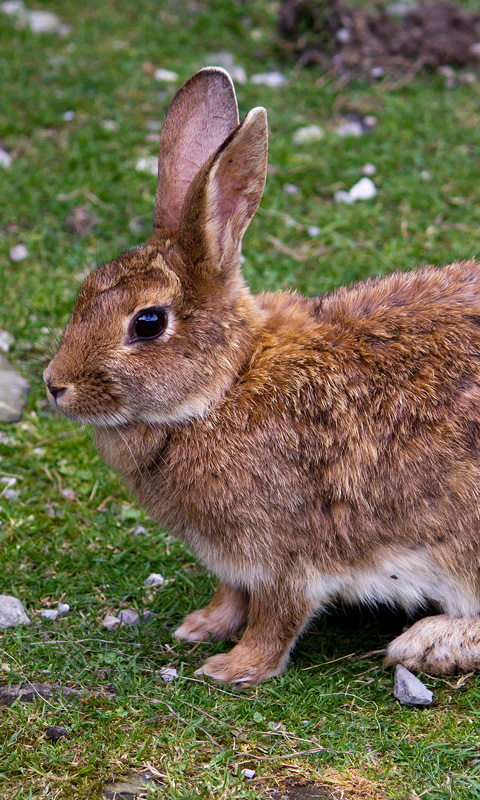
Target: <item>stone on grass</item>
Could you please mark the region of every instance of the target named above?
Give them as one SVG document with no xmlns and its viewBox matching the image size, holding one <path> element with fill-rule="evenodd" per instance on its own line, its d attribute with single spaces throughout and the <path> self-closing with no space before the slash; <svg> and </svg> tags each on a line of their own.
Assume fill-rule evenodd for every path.
<svg viewBox="0 0 480 800">
<path fill-rule="evenodd" d="M 164 579 L 162 575 L 157 573 L 151 573 L 144 582 L 144 585 L 155 587 L 159 586 L 164 583 Z"/>
<path fill-rule="evenodd" d="M 269 71 L 265 73 L 259 73 L 252 76 L 251 80 L 253 84 L 258 85 L 265 85 L 271 88 L 276 88 L 283 85 L 287 83 L 287 79 L 283 74 L 278 71 Z"/>
<path fill-rule="evenodd" d="M 299 128 L 293 135 L 293 144 L 302 144 L 320 141 L 324 135 L 323 129 L 319 125 L 313 124 Z"/>
<path fill-rule="evenodd" d="M 29 385 L 27 380 L 13 369 L 9 363 L 4 359 L 0 357 L 0 422 L 17 422 L 21 419 L 23 408 L 27 400 Z"/>
<path fill-rule="evenodd" d="M 158 158 L 155 156 L 149 156 L 147 157 L 141 157 L 137 160 L 135 168 L 137 172 L 145 172 L 152 175 L 157 176 L 158 170 Z"/>
<path fill-rule="evenodd" d="M 117 629 L 121 624 L 121 620 L 117 616 L 111 615 L 106 615 L 102 622 L 102 626 L 104 627 L 109 631 L 113 631 Z"/>
<path fill-rule="evenodd" d="M 375 185 L 371 179 L 367 177 L 363 177 L 350 189 L 349 194 L 353 201 L 370 199 L 376 196 L 377 192 Z"/>
<path fill-rule="evenodd" d="M 55 609 L 43 609 L 39 611 L 41 618 L 48 620 L 55 621 L 59 614 L 59 611 Z"/>
<path fill-rule="evenodd" d="M 118 613 L 118 617 L 120 620 L 121 626 L 137 626 L 146 621 L 151 615 L 151 611 L 143 611 L 141 617 L 135 609 L 131 608 L 127 608 L 122 610 Z"/>
<path fill-rule="evenodd" d="M 70 605 L 66 603 L 62 603 L 60 600 L 58 603 L 58 613 L 59 615 L 63 615 L 67 614 L 70 610 Z"/>
<path fill-rule="evenodd" d="M 255 777 L 256 771 L 252 769 L 245 768 L 243 769 L 242 769 L 240 773 L 243 777 L 249 781 L 250 781 Z"/>
<path fill-rule="evenodd" d="M 28 252 L 27 248 L 24 244 L 20 243 L 12 247 L 9 254 L 12 261 L 17 262 L 24 260 L 28 257 Z"/>
<path fill-rule="evenodd" d="M 52 742 L 56 742 L 63 738 L 67 738 L 69 734 L 65 728 L 56 725 L 52 725 L 47 728 L 45 734 L 46 738 Z"/>
<path fill-rule="evenodd" d="M 375 174 L 377 170 L 376 166 L 371 163 L 368 162 L 363 166 L 361 170 L 363 175 L 367 176 L 371 176 Z"/>
<path fill-rule="evenodd" d="M 154 72 L 154 77 L 156 81 L 167 83 L 176 83 L 179 79 L 179 75 L 175 72 L 167 69 L 161 68 L 157 68 Z"/>
<path fill-rule="evenodd" d="M 341 124 L 336 131 L 337 135 L 342 138 L 351 137 L 359 137 L 365 134 L 365 130 L 360 121 L 356 120 L 352 120 Z"/>
<path fill-rule="evenodd" d="M 30 620 L 26 614 L 22 603 L 18 598 L 6 595 L 0 595 L 0 628 L 5 629 L 17 625 L 30 625 Z"/>
<path fill-rule="evenodd" d="M 414 675 L 402 665 L 398 664 L 395 671 L 395 677 L 393 695 L 402 705 L 417 706 L 422 706 L 431 704 L 433 699 L 433 693 Z"/>
<path fill-rule="evenodd" d="M 160 671 L 160 677 L 166 682 L 171 682 L 178 678 L 178 671 L 174 668 L 162 668 Z"/>
<path fill-rule="evenodd" d="M 0 166 L 4 168 L 8 168 L 10 167 L 12 162 L 12 158 L 9 153 L 5 150 L 1 148 L 0 149 Z"/>
<path fill-rule="evenodd" d="M 13 336 L 6 331 L 0 329 L 0 350 L 4 352 L 4 353 L 8 353 L 9 350 L 14 341 Z"/>
</svg>

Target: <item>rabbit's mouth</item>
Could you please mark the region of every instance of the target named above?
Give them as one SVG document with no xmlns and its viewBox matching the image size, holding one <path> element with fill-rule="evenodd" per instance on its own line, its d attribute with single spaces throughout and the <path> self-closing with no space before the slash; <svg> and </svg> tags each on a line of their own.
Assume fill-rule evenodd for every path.
<svg viewBox="0 0 480 800">
<path fill-rule="evenodd" d="M 65 382 L 55 381 L 48 367 L 44 374 L 48 399 L 52 408 L 78 423 L 98 427 L 116 427 L 128 424 L 132 421 L 126 409 L 115 399 L 100 392 L 82 397 L 81 387 Z"/>
</svg>

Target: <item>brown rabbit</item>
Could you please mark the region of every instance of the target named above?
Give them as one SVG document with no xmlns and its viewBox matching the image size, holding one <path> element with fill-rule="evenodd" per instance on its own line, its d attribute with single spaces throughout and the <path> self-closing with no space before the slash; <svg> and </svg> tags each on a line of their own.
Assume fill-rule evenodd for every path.
<svg viewBox="0 0 480 800">
<path fill-rule="evenodd" d="M 192 642 L 243 635 L 232 651 L 208 658 L 202 671 L 216 680 L 249 686 L 284 671 L 294 642 L 313 616 L 334 601 L 396 604 L 410 612 L 432 602 L 443 614 L 423 619 L 389 645 L 387 660 L 421 671 L 448 672 L 480 669 L 480 265 L 473 261 L 391 275 L 310 299 L 286 293 L 251 296 L 238 267 L 242 237 L 262 197 L 267 163 L 267 123 L 264 109 L 256 108 L 239 125 L 234 87 L 224 70 L 207 67 L 188 80 L 172 101 L 162 131 L 153 233 L 148 244 L 96 269 L 85 281 L 56 355 L 44 374 L 51 403 L 70 418 L 94 426 L 96 444 L 102 457 L 119 472 L 153 519 L 186 542 L 204 566 L 220 579 L 210 605 L 185 617 L 175 636 Z"/>
</svg>

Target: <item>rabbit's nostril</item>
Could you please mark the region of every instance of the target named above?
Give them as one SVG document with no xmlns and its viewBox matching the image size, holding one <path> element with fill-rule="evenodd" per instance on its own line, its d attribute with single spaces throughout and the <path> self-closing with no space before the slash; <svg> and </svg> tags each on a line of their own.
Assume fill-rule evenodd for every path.
<svg viewBox="0 0 480 800">
<path fill-rule="evenodd" d="M 65 394 L 68 388 L 64 387 L 59 387 L 53 385 L 47 381 L 47 386 L 48 390 L 54 399 L 57 403 Z"/>
</svg>

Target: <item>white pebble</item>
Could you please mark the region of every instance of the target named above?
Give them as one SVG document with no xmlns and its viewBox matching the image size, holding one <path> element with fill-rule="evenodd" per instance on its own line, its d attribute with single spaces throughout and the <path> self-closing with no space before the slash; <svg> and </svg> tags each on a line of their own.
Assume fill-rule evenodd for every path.
<svg viewBox="0 0 480 800">
<path fill-rule="evenodd" d="M 158 172 L 158 158 L 154 156 L 150 156 L 146 157 L 141 157 L 137 160 L 136 165 L 136 171 L 142 172 L 146 172 L 152 175 L 157 176 Z"/>
<path fill-rule="evenodd" d="M 179 80 L 179 76 L 176 72 L 162 68 L 157 68 L 154 73 L 154 77 L 156 81 L 167 83 L 174 83 Z"/>
<path fill-rule="evenodd" d="M 319 125 L 314 124 L 297 129 L 293 136 L 293 144 L 301 144 L 319 141 L 324 137 L 324 131 Z"/>
<path fill-rule="evenodd" d="M 362 168 L 361 170 L 362 174 L 366 176 L 370 176 L 374 175 L 377 171 L 377 170 L 376 166 L 371 163 L 366 163 Z"/>
<path fill-rule="evenodd" d="M 134 537 L 135 536 L 148 535 L 148 533 L 145 527 L 141 525 L 138 525 L 133 532 Z"/>
<path fill-rule="evenodd" d="M 19 244 L 14 246 L 10 250 L 10 259 L 15 262 L 22 261 L 28 257 L 28 252 L 27 247 L 23 244 Z"/>
<path fill-rule="evenodd" d="M 251 80 L 253 84 L 258 85 L 265 85 L 272 88 L 276 88 L 281 86 L 287 83 L 286 77 L 281 73 L 277 71 L 271 71 L 264 73 L 259 73 L 252 76 Z"/>
<path fill-rule="evenodd" d="M 348 43 L 351 41 L 351 33 L 349 29 L 347 28 L 339 28 L 336 33 L 336 37 L 339 42 L 343 44 Z"/>
<path fill-rule="evenodd" d="M 343 138 L 350 136 L 354 137 L 358 137 L 363 136 L 365 132 L 362 124 L 358 121 L 347 121 L 339 126 L 336 131 L 337 135 Z"/>
<path fill-rule="evenodd" d="M 308 234 L 310 237 L 314 237 L 318 236 L 321 232 L 321 231 L 320 227 L 312 225 L 313 226 L 309 226 L 307 230 Z"/>
<path fill-rule="evenodd" d="M 71 110 L 67 110 L 69 111 L 64 112 L 62 116 L 62 119 L 65 121 L 71 121 L 73 120 L 75 116 L 75 112 Z"/>
<path fill-rule="evenodd" d="M 252 780 L 255 777 L 256 771 L 252 769 L 245 768 L 243 769 L 242 769 L 240 774 L 245 778 L 248 780 Z"/>
<path fill-rule="evenodd" d="M 338 203 L 350 204 L 353 203 L 353 199 L 350 196 L 349 191 L 339 190 L 334 193 L 334 201 Z"/>
<path fill-rule="evenodd" d="M 108 119 L 101 122 L 101 126 L 103 130 L 111 132 L 115 132 L 119 130 L 119 126 L 117 122 L 113 120 Z"/>
<path fill-rule="evenodd" d="M 283 188 L 285 193 L 290 195 L 297 194 L 299 190 L 298 191 L 298 187 L 292 184 L 288 183 L 286 183 Z"/>
<path fill-rule="evenodd" d="M 372 180 L 367 177 L 363 177 L 350 189 L 349 194 L 352 201 L 370 199 L 376 196 L 377 190 Z"/>
<path fill-rule="evenodd" d="M 76 496 L 74 491 L 70 489 L 66 488 L 68 489 L 61 489 L 60 493 L 65 499 L 69 500 L 73 500 Z"/>
<path fill-rule="evenodd" d="M 35 455 L 39 457 L 43 457 L 46 453 L 46 449 L 41 447 L 36 447 L 38 448 L 33 448 L 32 453 Z"/>
<path fill-rule="evenodd" d="M 372 68 L 371 72 L 371 76 L 374 78 L 378 78 L 383 76 L 384 72 L 384 68 L 381 66 L 376 66 Z"/>
<path fill-rule="evenodd" d="M 121 625 L 121 621 L 118 617 L 111 615 L 106 615 L 102 622 L 102 626 L 106 628 L 109 631 L 113 631 Z"/>
<path fill-rule="evenodd" d="M 11 165 L 13 160 L 9 153 L 5 150 L 1 148 L 0 149 L 0 166 L 4 168 L 9 168 Z"/>
<path fill-rule="evenodd" d="M 160 670 L 160 677 L 166 682 L 171 682 L 177 678 L 178 678 L 178 671 L 174 668 L 164 668 Z"/>
<path fill-rule="evenodd" d="M 148 576 L 148 578 L 144 581 L 144 585 L 155 587 L 160 585 L 164 583 L 164 579 L 162 575 L 157 573 L 153 573 Z"/>
<path fill-rule="evenodd" d="M 23 0 L 6 0 L 2 4 L 2 10 L 5 14 L 15 16 L 20 14 L 25 13 L 25 8 Z"/>
<path fill-rule="evenodd" d="M 425 181 L 430 181 L 432 177 L 430 172 L 426 170 L 425 170 L 420 173 L 420 178 Z"/>
<path fill-rule="evenodd" d="M 70 610 L 70 605 L 66 603 L 62 603 L 60 600 L 58 603 L 58 611 L 59 615 L 63 615 L 67 614 Z"/>
<path fill-rule="evenodd" d="M 42 609 L 39 613 L 42 618 L 49 620 L 56 620 L 59 614 L 59 611 L 55 609 Z"/>
<path fill-rule="evenodd" d="M 38 10 L 34 11 L 27 10 L 26 14 L 29 26 L 33 32 L 38 34 L 55 32 L 66 36 L 70 31 L 70 26 L 63 24 L 55 14 L 51 12 Z"/>
<path fill-rule="evenodd" d="M 14 341 L 13 337 L 6 331 L 0 329 L 0 350 L 8 354 L 10 347 Z"/>
</svg>

